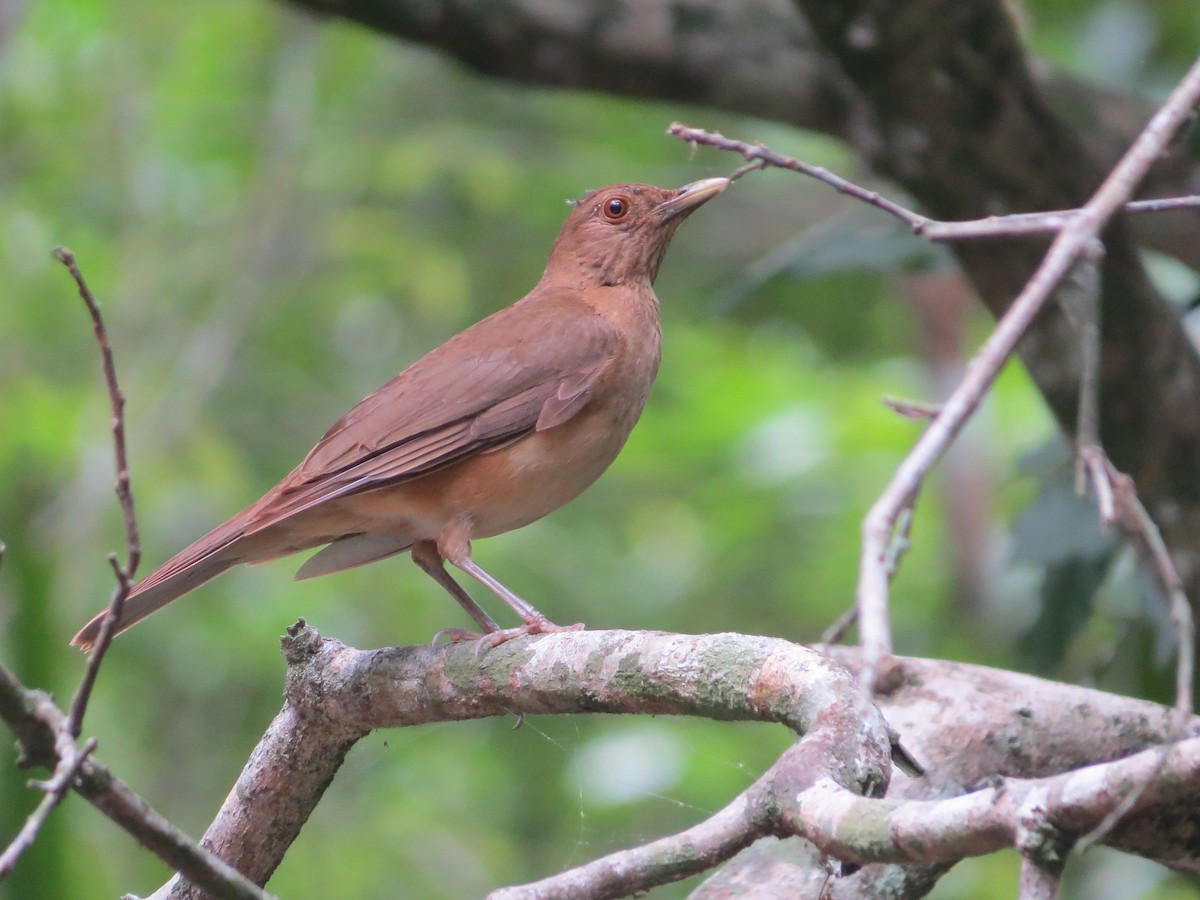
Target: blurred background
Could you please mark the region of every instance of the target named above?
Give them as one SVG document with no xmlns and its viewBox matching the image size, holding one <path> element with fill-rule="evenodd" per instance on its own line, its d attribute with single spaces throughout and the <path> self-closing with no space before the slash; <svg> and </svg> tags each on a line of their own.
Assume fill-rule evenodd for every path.
<svg viewBox="0 0 1200 900">
<path fill-rule="evenodd" d="M 852 177 L 865 178 L 838 143 L 732 115 L 488 82 L 430 52 L 260 0 L 178 4 L 84 0 L 0 2 L 0 541 L 0 659 L 27 683 L 69 698 L 85 663 L 66 641 L 112 594 L 107 552 L 124 554 L 103 380 L 87 314 L 50 248 L 70 246 L 104 308 L 126 394 L 131 464 L 145 553 L 143 573 L 274 485 L 342 412 L 427 350 L 533 287 L 572 197 L 615 180 L 674 186 L 733 170 L 738 158 L 685 146 L 663 134 L 674 119 L 770 146 Z M 923 426 L 885 408 L 883 396 L 938 401 L 990 326 L 945 256 L 884 216 L 786 172 L 749 175 L 681 228 L 658 280 L 665 334 L 663 367 L 641 424 L 612 470 L 577 502 L 524 530 L 476 544 L 476 558 L 555 620 L 605 628 L 751 632 L 810 643 L 852 603 L 861 518 Z M 359 744 L 269 887 L 282 897 L 474 897 L 502 884 L 529 880 L 694 823 L 753 781 L 790 741 L 782 727 L 659 719 L 580 717 L 448 724 L 373 735 Z M 1157 699 L 1168 697 L 1170 641 L 1157 600 L 1072 488 L 1065 453 L 1039 397 L 1012 366 L 922 499 L 893 599 L 899 651 L 1011 667 Z M 84 731 L 99 738 L 97 756 L 175 823 L 199 837 L 281 701 L 283 665 L 276 638 L 298 616 L 354 646 L 426 642 L 438 629 L 469 624 L 439 588 L 403 558 L 311 582 L 292 582 L 299 558 L 227 574 L 119 639 L 108 659 Z M 1200 25 L 1187 3 L 1044 1 L 1025 14 L 1032 46 L 1065 70 L 1161 97 L 1200 43 Z M 0 892 L 0 898 L 102 897 L 151 892 L 171 873 L 78 798 L 70 798 Z M 1152 864 L 1095 852 L 1071 873 L 1068 897 L 1194 896 Z M 959 865 L 936 897 L 1012 897 L 1016 857 L 1001 855 Z M 37 800 L 0 739 L 0 841 L 7 841 Z M 1198 292 L 1192 273 L 1155 269 L 1177 297 Z M 681 898 L 694 880 L 653 894 Z"/>
</svg>

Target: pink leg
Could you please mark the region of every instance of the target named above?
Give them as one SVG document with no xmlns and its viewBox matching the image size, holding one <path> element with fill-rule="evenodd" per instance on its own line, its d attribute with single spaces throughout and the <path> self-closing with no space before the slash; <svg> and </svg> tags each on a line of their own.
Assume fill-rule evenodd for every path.
<svg viewBox="0 0 1200 900">
<path fill-rule="evenodd" d="M 551 633 L 583 630 L 583 623 L 567 626 L 556 625 L 533 606 L 510 590 L 473 560 L 470 555 L 470 524 L 460 519 L 450 523 L 443 531 L 437 542 L 438 555 L 466 572 L 488 588 L 513 609 L 525 624 L 514 628 L 490 630 L 481 640 L 481 649 L 496 646 L 515 637 L 530 634 Z"/>
<path fill-rule="evenodd" d="M 423 540 L 414 542 L 411 552 L 414 562 L 448 592 L 454 598 L 479 626 L 486 635 L 501 631 L 500 627 L 445 570 L 442 558 L 434 541 Z M 433 639 L 434 644 L 442 637 L 448 637 L 452 642 L 471 639 L 478 639 L 480 635 L 461 629 L 444 629 L 436 634 Z"/>
</svg>

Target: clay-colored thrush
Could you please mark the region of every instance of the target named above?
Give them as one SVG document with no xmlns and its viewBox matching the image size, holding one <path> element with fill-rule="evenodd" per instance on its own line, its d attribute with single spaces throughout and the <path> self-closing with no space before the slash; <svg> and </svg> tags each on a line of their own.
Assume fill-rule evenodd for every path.
<svg viewBox="0 0 1200 900">
<path fill-rule="evenodd" d="M 118 629 L 123 630 L 234 565 L 259 563 L 323 545 L 296 573 L 302 579 L 347 569 L 406 551 L 465 608 L 493 645 L 519 634 L 562 630 L 471 560 L 469 541 L 526 526 L 576 497 L 612 463 L 640 415 L 659 365 L 661 334 L 658 301 L 651 287 L 676 228 L 691 211 L 729 186 L 729 179 L 712 177 L 672 191 L 639 184 L 612 186 L 588 193 L 568 215 L 539 284 L 525 298 L 477 323 L 426 355 L 341 417 L 295 470 L 261 499 L 166 562 L 130 590 Z M 444 569 L 445 559 L 475 578 L 507 603 L 525 623 L 503 630 Z M 105 613 L 100 613 L 71 642 L 89 651 L 98 637 Z"/>
</svg>

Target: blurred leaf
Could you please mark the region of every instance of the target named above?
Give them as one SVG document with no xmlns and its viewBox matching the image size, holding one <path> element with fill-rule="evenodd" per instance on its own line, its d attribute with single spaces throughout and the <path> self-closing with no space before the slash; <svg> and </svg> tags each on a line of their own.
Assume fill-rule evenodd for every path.
<svg viewBox="0 0 1200 900">
<path fill-rule="evenodd" d="M 1034 670 L 1040 673 L 1053 673 L 1061 663 L 1073 638 L 1081 631 L 1093 612 L 1097 592 L 1106 578 L 1112 558 L 1111 554 L 1096 558 L 1077 558 L 1065 560 L 1049 565 L 1043 577 L 1039 593 L 1040 611 L 1036 620 L 1020 639 L 1018 647 L 1023 657 L 1028 660 Z"/>
<path fill-rule="evenodd" d="M 1038 597 L 1040 608 L 1036 619 L 1019 641 L 1020 653 L 1038 672 L 1051 673 L 1060 665 L 1073 638 L 1081 632 L 1095 609 L 1097 592 L 1104 583 L 1120 543 L 1116 531 L 1102 529 L 1094 498 L 1075 493 L 1075 469 L 1065 458 L 1063 441 L 1054 441 L 1023 459 L 1023 468 L 1041 470 L 1041 489 L 1019 517 L 1012 529 L 1010 555 L 1014 562 L 1030 564 L 1044 570 Z"/>
<path fill-rule="evenodd" d="M 1101 525 L 1095 502 L 1089 495 L 1080 496 L 1075 491 L 1073 468 L 1063 466 L 1056 469 L 1043 480 L 1039 493 L 1020 515 L 1012 530 L 1011 558 L 1016 562 L 1050 567 L 1079 560 L 1088 561 L 1110 558 L 1118 540 L 1115 530 L 1106 530 Z"/>
</svg>

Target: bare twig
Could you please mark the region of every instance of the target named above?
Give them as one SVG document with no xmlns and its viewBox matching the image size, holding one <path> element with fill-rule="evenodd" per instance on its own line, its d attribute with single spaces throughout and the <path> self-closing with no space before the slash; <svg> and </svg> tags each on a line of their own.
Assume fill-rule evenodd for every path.
<svg viewBox="0 0 1200 900">
<path fill-rule="evenodd" d="M 739 153 L 748 161 L 762 167 L 768 166 L 787 169 L 809 176 L 826 184 L 838 191 L 881 209 L 906 223 L 917 233 L 926 233 L 930 226 L 938 223 L 928 217 L 915 213 L 874 191 L 864 188 L 821 167 L 812 165 L 776 152 L 761 144 L 752 144 L 727 138 L 721 134 L 691 127 L 675 121 L 667 130 L 667 134 L 693 144 L 700 144 Z M 745 174 L 739 169 L 738 174 Z"/>
<path fill-rule="evenodd" d="M 30 782 L 30 786 L 39 788 L 45 792 L 43 799 L 29 816 L 19 832 L 0 856 L 0 880 L 6 878 L 19 858 L 32 844 L 51 813 L 60 803 L 85 762 L 96 747 L 96 740 L 90 739 L 78 750 L 72 742 L 68 742 L 69 752 L 61 758 L 50 780 L 45 782 Z"/>
<path fill-rule="evenodd" d="M 18 738 L 23 764 L 51 768 L 55 773 L 47 786 L 52 789 L 63 781 L 157 856 L 213 896 L 238 900 L 269 900 L 270 896 L 208 850 L 198 844 L 160 815 L 124 783 L 89 755 L 93 745 L 90 740 L 78 752 L 66 728 L 66 717 L 47 694 L 25 688 L 8 670 L 0 665 L 0 716 Z M 72 776 L 66 768 L 76 769 Z M 63 759 L 71 760 L 64 768 Z"/>
<path fill-rule="evenodd" d="M 1077 855 L 1081 855 L 1092 847 L 1105 841 L 1126 815 L 1132 811 L 1165 768 L 1170 750 L 1173 744 L 1168 742 L 1158 749 L 1158 763 L 1129 788 L 1125 790 L 1118 803 L 1086 834 L 1079 838 L 1073 850 Z"/>
<path fill-rule="evenodd" d="M 101 355 L 102 367 L 110 401 L 116 476 L 115 490 L 121 507 L 126 532 L 127 560 L 123 567 L 113 555 L 108 558 L 118 581 L 101 634 L 71 705 L 69 714 L 65 718 L 49 700 L 41 702 L 43 723 L 53 730 L 54 752 L 57 758 L 52 777 L 47 782 L 30 784 L 47 793 L 0 857 L 0 879 L 5 877 L 20 856 L 33 842 L 49 816 L 72 786 L 79 789 L 83 771 L 96 744 L 91 738 L 80 748 L 75 744 L 82 731 L 82 722 L 107 648 L 110 644 L 140 558 L 140 542 L 129 473 L 125 436 L 124 410 L 125 398 L 118 383 L 111 343 L 98 306 L 70 250 L 56 247 L 52 255 L 69 271 L 90 314 Z M 5 686 L 15 691 L 15 678 Z M 147 816 L 152 811 L 139 800 Z"/>
<path fill-rule="evenodd" d="M 987 217 L 975 220 L 949 221 L 937 220 L 911 210 L 869 189 L 864 188 L 825 169 L 779 153 L 760 143 L 753 144 L 676 122 L 669 127 L 667 133 L 695 145 L 703 145 L 738 153 L 757 167 L 774 167 L 794 171 L 822 182 L 842 193 L 881 209 L 908 225 L 915 233 L 935 242 L 944 242 L 1037 234 L 1053 234 L 1059 232 L 1080 210 L 1058 210 Z M 1200 207 L 1200 195 L 1126 202 L 1120 207 L 1125 213 L 1138 214 Z M 752 167 L 748 165 L 736 171 L 738 178 Z"/>
<path fill-rule="evenodd" d="M 1195 648 L 1195 633 L 1193 615 L 1181 578 L 1159 529 L 1141 501 L 1132 478 L 1117 470 L 1099 445 L 1089 444 L 1080 447 L 1080 459 L 1096 492 L 1101 521 L 1107 524 L 1117 523 L 1124 534 L 1133 544 L 1144 564 L 1153 572 L 1167 602 L 1171 621 L 1175 628 L 1178 648 L 1175 707 L 1177 715 L 1182 722 L 1194 710 L 1193 683 Z"/>
<path fill-rule="evenodd" d="M 1178 650 L 1176 668 L 1175 739 L 1183 738 L 1193 708 L 1192 685 L 1195 650 L 1195 638 L 1192 612 L 1183 588 L 1183 584 L 1159 530 L 1138 496 L 1133 480 L 1113 466 L 1093 434 L 1091 443 L 1081 443 L 1078 457 L 1080 469 L 1095 488 L 1101 521 L 1107 525 L 1117 522 L 1126 536 L 1135 546 L 1141 559 L 1155 574 L 1169 606 L 1171 620 L 1175 627 Z M 1079 840 L 1075 850 L 1080 853 L 1104 839 L 1136 804 L 1165 765 L 1171 744 L 1167 743 L 1160 751 L 1159 763 L 1143 780 L 1132 785 L 1117 804 L 1094 829 Z"/>
<path fill-rule="evenodd" d="M 488 900 L 541 900 L 548 897 L 592 898 L 634 896 L 656 886 L 706 871 L 725 861 L 770 831 L 772 826 L 766 804 L 752 802 L 749 790 L 704 821 L 680 833 L 617 852 L 534 883 L 499 889 L 488 894 Z M 772 778 L 769 771 L 756 785 L 760 787 Z"/>
<path fill-rule="evenodd" d="M 767 163 L 762 160 L 755 160 L 744 165 L 735 170 L 729 177 L 729 181 L 735 181 L 752 171 L 759 170 L 766 167 Z"/>
<path fill-rule="evenodd" d="M 128 464 L 125 435 L 124 409 L 125 397 L 118 383 L 114 358 L 109 338 L 98 304 L 87 285 L 71 251 L 60 246 L 53 251 L 54 258 L 68 269 L 91 316 L 97 342 L 101 353 L 102 367 L 110 401 L 116 475 L 115 490 L 122 512 L 126 534 L 127 560 L 123 567 L 113 555 L 108 558 L 118 581 L 104 623 L 80 685 L 73 699 L 66 726 L 72 737 L 79 738 L 83 718 L 103 660 L 114 635 L 140 559 L 140 541 Z"/>
<path fill-rule="evenodd" d="M 76 791 L 141 844 L 199 888 L 202 895 L 235 900 L 273 900 L 272 895 L 254 883 L 211 851 L 196 842 L 155 810 L 123 782 L 101 766 L 89 761 L 84 766 Z"/>
<path fill-rule="evenodd" d="M 1080 369 L 1079 406 L 1076 429 L 1076 490 L 1081 496 L 1087 488 L 1087 464 L 1082 451 L 1084 447 L 1100 447 L 1100 365 L 1101 343 L 1100 320 L 1100 266 L 1104 253 L 1104 246 L 1098 239 L 1090 242 L 1067 282 L 1062 285 L 1059 291 L 1060 300 L 1068 316 L 1073 319 L 1080 335 Z"/>
<path fill-rule="evenodd" d="M 1109 464 L 1103 449 L 1096 443 L 1080 443 L 1078 455 L 1087 475 L 1088 480 L 1095 490 L 1099 515 L 1102 524 L 1107 527 L 1115 523 L 1117 518 L 1113 488 L 1109 475 Z"/>
<path fill-rule="evenodd" d="M 884 567 L 889 581 L 895 576 L 901 560 L 911 545 L 911 530 L 916 498 L 915 493 L 911 502 L 899 511 L 897 523 L 886 551 L 884 559 Z"/>
<path fill-rule="evenodd" d="M 850 606 L 821 634 L 819 645 L 826 646 L 839 643 L 847 631 L 857 620 L 858 611 L 856 606 Z"/>
<path fill-rule="evenodd" d="M 1148 199 L 1133 201 L 1125 205 L 1124 211 L 1128 213 L 1153 213 L 1184 209 L 1200 208 L 1200 196 L 1194 196 Z"/>
<path fill-rule="evenodd" d="M 905 418 L 916 420 L 936 418 L 941 410 L 940 404 L 936 404 L 909 400 L 886 396 L 882 400 L 883 404 Z"/>
<path fill-rule="evenodd" d="M 1115 506 L 1118 520 L 1126 534 L 1137 538 L 1143 556 L 1148 557 L 1168 602 L 1171 620 L 1175 627 L 1178 640 L 1178 652 L 1175 707 L 1179 716 L 1190 716 L 1194 707 L 1193 688 L 1195 631 L 1191 608 L 1183 588 L 1183 583 L 1157 526 L 1142 503 L 1131 478 L 1115 469 L 1110 462 L 1106 462 L 1114 491 Z"/>
</svg>

